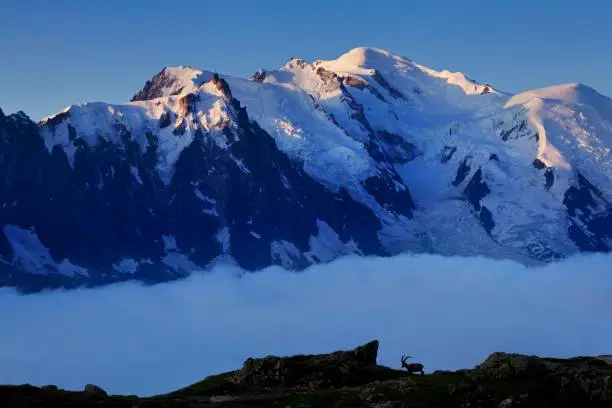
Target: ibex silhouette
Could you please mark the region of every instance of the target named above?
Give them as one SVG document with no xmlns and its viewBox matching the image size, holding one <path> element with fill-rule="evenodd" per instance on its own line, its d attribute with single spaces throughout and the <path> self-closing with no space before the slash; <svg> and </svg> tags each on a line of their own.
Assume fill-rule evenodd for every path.
<svg viewBox="0 0 612 408">
<path fill-rule="evenodd" d="M 424 368 L 423 364 L 417 363 L 407 363 L 407 360 L 412 357 L 403 355 L 401 359 L 401 364 L 402 368 L 406 369 L 410 374 L 415 373 L 420 373 L 421 375 L 425 375 L 424 374 L 423 368 Z"/>
</svg>

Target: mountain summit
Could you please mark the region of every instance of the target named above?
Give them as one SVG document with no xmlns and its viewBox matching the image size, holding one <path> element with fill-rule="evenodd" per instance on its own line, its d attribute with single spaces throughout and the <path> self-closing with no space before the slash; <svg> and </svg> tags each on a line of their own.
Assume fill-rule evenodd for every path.
<svg viewBox="0 0 612 408">
<path fill-rule="evenodd" d="M 359 47 L 331 61 L 292 58 L 278 70 L 258 70 L 248 80 L 184 66 L 163 68 L 126 104 L 91 103 L 74 105 L 35 124 L 22 113 L 6 116 L 0 112 L 0 226 L 0 284 L 31 290 L 57 286 L 93 285 L 129 279 L 156 282 L 176 278 L 223 261 L 253 271 L 274 264 L 297 270 L 347 254 L 390 255 L 405 251 L 460 255 L 481 255 L 534 264 L 556 260 L 580 251 L 609 251 L 612 247 L 612 100 L 580 83 L 509 94 L 456 72 L 436 71 L 381 49 Z"/>
</svg>

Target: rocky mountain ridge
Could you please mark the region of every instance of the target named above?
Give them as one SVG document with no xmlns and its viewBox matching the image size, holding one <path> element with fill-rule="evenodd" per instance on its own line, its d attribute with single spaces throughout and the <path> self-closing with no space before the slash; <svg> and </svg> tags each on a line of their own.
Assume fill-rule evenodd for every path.
<svg viewBox="0 0 612 408">
<path fill-rule="evenodd" d="M 511 259 L 531 265 L 554 261 L 581 251 L 609 251 L 612 247 L 612 100 L 583 85 L 570 84 L 511 95 L 457 73 L 435 71 L 385 50 L 357 47 L 335 60 L 311 62 L 295 57 L 278 70 L 259 70 L 249 80 L 186 67 L 164 68 L 124 105 L 93 103 L 74 105 L 35 124 L 22 113 L 7 116 L 0 112 L 0 226 L 0 285 L 35 291 L 46 287 L 92 285 L 132 279 L 153 283 L 176 278 L 221 263 L 233 263 L 250 272 L 275 264 L 294 271 L 347 254 L 387 256 L 407 251 Z"/>
<path fill-rule="evenodd" d="M 208 377 L 194 384 L 167 394 L 146 398 L 131 396 L 110 396 L 100 387 L 88 383 L 83 392 L 63 391 L 54 386 L 36 387 L 30 385 L 0 386 L 0 403 L 16 408 L 52 406 L 77 407 L 81 406 L 146 408 L 169 407 L 322 407 L 329 408 L 356 407 L 379 408 L 439 407 L 460 408 L 476 407 L 489 408 L 535 407 L 612 407 L 612 366 L 608 357 L 578 357 L 570 359 L 545 358 L 495 352 L 474 368 L 455 371 L 436 371 L 421 376 L 376 364 L 379 342 L 373 341 L 353 350 L 316 355 L 302 355 L 287 357 L 268 356 L 263 358 L 249 358 L 239 370 Z"/>
</svg>

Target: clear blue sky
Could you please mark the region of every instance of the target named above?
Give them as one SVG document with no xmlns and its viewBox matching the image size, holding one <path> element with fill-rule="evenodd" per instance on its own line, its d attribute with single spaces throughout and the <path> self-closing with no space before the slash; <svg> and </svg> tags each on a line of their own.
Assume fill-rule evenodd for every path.
<svg viewBox="0 0 612 408">
<path fill-rule="evenodd" d="M 405 0 L 300 0 L 168 1 L 106 0 L 102 1 L 58 0 L 0 0 L 0 107 L 6 112 L 22 110 L 37 120 L 72 103 L 97 100 L 118 103 L 126 101 L 154 74 L 166 65 L 191 65 L 228 74 L 247 76 L 259 68 L 277 68 L 294 55 L 308 60 L 333 58 L 356 46 L 380 47 L 405 56 L 432 68 L 462 71 L 476 80 L 488 82 L 500 89 L 512 92 L 566 82 L 582 82 L 612 97 L 611 53 L 612 49 L 612 5 L 603 0 L 568 1 L 564 0 L 417 1 Z"/>
</svg>

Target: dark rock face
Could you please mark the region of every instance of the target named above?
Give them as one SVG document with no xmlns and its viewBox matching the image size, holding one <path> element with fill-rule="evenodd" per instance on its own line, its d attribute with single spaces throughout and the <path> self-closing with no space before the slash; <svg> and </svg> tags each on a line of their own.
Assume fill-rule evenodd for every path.
<svg viewBox="0 0 612 408">
<path fill-rule="evenodd" d="M 362 183 L 365 188 L 376 200 L 380 204 L 388 210 L 397 214 L 404 215 L 411 218 L 415 205 L 408 189 L 403 184 L 398 176 L 389 175 L 384 173 L 374 177 L 370 177 Z"/>
<path fill-rule="evenodd" d="M 376 235 L 382 225 L 372 210 L 354 200 L 345 188 L 334 193 L 313 179 L 278 149 L 272 137 L 251 121 L 237 100 L 231 98 L 229 106 L 237 130 L 222 129 L 229 143 L 226 149 L 220 147 L 204 132 L 196 130 L 192 143 L 181 152 L 168 185 L 163 183 L 156 169 L 158 154 L 157 139 L 151 134 L 146 135 L 149 143 L 144 153 L 127 128 L 116 128 L 123 141 L 122 147 L 101 139 L 95 146 L 88 146 L 83 139 L 75 138 L 78 143 L 72 166 L 62 148 L 55 146 L 50 153 L 46 148 L 35 124 L 2 117 L 0 121 L 0 195 L 7 205 L 0 204 L 0 225 L 14 227 L 24 231 L 33 230 L 41 244 L 49 250 L 53 263 L 60 264 L 65 260 L 88 270 L 85 275 L 67 276 L 50 264 L 47 276 L 33 276 L 0 262 L 0 284 L 20 287 L 26 291 L 58 286 L 93 285 L 128 279 L 137 279 L 152 283 L 185 276 L 191 267 L 177 265 L 167 257 L 177 251 L 185 255 L 185 261 L 202 267 L 227 251 L 245 270 L 256 270 L 278 262 L 271 254 L 272 242 L 290 242 L 299 252 L 292 255 L 293 268 L 300 269 L 312 263 L 301 254 L 309 250 L 310 238 L 318 234 L 318 221 L 326 222 L 344 243 L 354 242 L 363 254 L 387 255 Z M 9 263 L 16 254 L 3 230 L 0 234 L 0 256 Z M 141 263 L 131 274 L 115 268 L 123 259 L 131 259 Z M 183 115 L 193 115 L 193 99 L 187 94 L 180 102 Z M 412 202 L 406 200 L 403 211 L 409 211 Z M 174 248 L 166 248 L 170 236 Z M 223 89 L 223 79 L 217 79 L 219 86 Z"/>
<path fill-rule="evenodd" d="M 564 202 L 567 208 L 568 214 L 571 217 L 576 216 L 578 212 L 582 212 L 584 215 L 589 216 L 595 211 L 598 206 L 596 200 L 597 198 L 601 199 L 601 194 L 598 189 L 591 184 L 582 174 L 576 173 L 577 185 L 571 186 L 566 192 Z"/>
<path fill-rule="evenodd" d="M 7 183 L 2 187 L 2 196 L 14 204 L 0 209 L 0 226 L 10 225 L 25 230 L 33 229 L 43 246 L 49 249 L 52 260 L 58 264 L 67 258 L 74 264 L 91 269 L 90 276 L 63 276 L 53 268 L 48 271 L 55 277 L 40 279 L 41 284 L 50 284 L 56 279 L 60 285 L 70 278 L 73 285 L 85 282 L 92 284 L 120 279 L 120 274 L 111 266 L 125 257 L 139 259 L 158 258 L 163 251 L 163 243 L 151 237 L 161 238 L 165 222 L 153 215 L 154 209 L 163 203 L 165 194 L 158 192 L 162 185 L 155 171 L 154 145 L 143 156 L 136 143 L 130 140 L 128 130 L 122 129 L 127 143 L 123 149 L 108 142 L 101 142 L 93 148 L 81 143 L 75 154 L 72 168 L 63 149 L 57 146 L 50 152 L 46 149 L 34 123 L 4 128 L 9 139 L 0 145 L 0 151 L 8 148 L 12 162 L 4 162 Z M 5 260 L 12 260 L 14 253 L 5 233 L 1 233 L 0 253 Z M 153 282 L 160 277 L 144 270 L 133 277 Z M 138 170 L 140 182 L 133 177 L 132 169 Z M 25 287 L 29 286 L 30 282 L 22 282 Z"/>
<path fill-rule="evenodd" d="M 482 206 L 480 211 L 479 218 L 481 224 L 485 230 L 490 235 L 495 225 L 495 222 L 494 222 L 492 213 L 484 206 Z"/>
<path fill-rule="evenodd" d="M 389 92 L 389 93 L 393 98 L 408 101 L 408 99 L 399 91 L 391 86 L 385 78 L 377 71 L 375 71 L 372 76 L 373 79 L 382 87 Z"/>
<path fill-rule="evenodd" d="M 354 111 L 350 114 L 350 118 L 355 120 L 361 124 L 362 126 L 368 133 L 373 134 L 374 130 L 371 126 L 366 117 L 363 106 L 353 99 L 346 90 L 342 98 L 345 103 Z"/>
<path fill-rule="evenodd" d="M 536 158 L 533 162 L 533 166 L 537 169 L 540 170 L 544 169 L 545 187 L 548 191 L 553 186 L 554 182 L 554 169 L 550 168 L 543 162 L 539 159 Z"/>
<path fill-rule="evenodd" d="M 470 163 L 471 158 L 472 157 L 468 156 L 464 158 L 464 159 L 460 164 L 457 170 L 455 178 L 452 183 L 455 186 L 459 186 L 465 179 L 469 173 L 471 168 L 469 163 Z M 453 151 L 449 154 L 449 158 L 455 152 Z"/>
<path fill-rule="evenodd" d="M 481 207 L 480 200 L 490 193 L 490 189 L 488 187 L 486 183 L 483 179 L 482 173 L 482 169 L 478 169 L 466 187 L 464 193 L 466 198 L 472 205 L 476 210 L 480 210 Z"/>
<path fill-rule="evenodd" d="M 490 234 L 495 225 L 492 214 L 489 209 L 484 206 L 480 202 L 490 191 L 489 187 L 483 179 L 482 173 L 482 169 L 478 169 L 474 174 L 474 175 L 463 191 L 464 196 L 477 212 L 481 224 L 488 234 Z"/>
<path fill-rule="evenodd" d="M 0 226 L 4 227 L 10 219 L 16 218 L 19 222 L 28 215 L 17 212 L 17 207 L 24 207 L 24 212 L 33 211 L 38 198 L 34 192 L 43 182 L 47 175 L 41 170 L 48 166 L 51 159 L 38 132 L 37 126 L 33 122 L 25 123 L 21 122 L 12 115 L 8 117 L 1 115 L 0 120 L 0 193 Z M 0 255 L 12 254 L 12 249 L 4 233 L 0 233 Z"/>
<path fill-rule="evenodd" d="M 399 135 L 385 131 L 377 131 L 371 136 L 366 144 L 366 148 L 373 158 L 380 163 L 404 164 L 414 159 L 418 154 L 416 147 Z"/>
<path fill-rule="evenodd" d="M 563 203 L 567 209 L 568 217 L 570 221 L 570 225 L 568 229 L 569 236 L 580 249 L 584 251 L 608 251 L 611 249 L 607 243 L 612 236 L 612 204 L 606 201 L 599 190 L 585 177 L 577 171 L 575 184 L 569 187 L 564 196 Z"/>
<path fill-rule="evenodd" d="M 554 174 L 554 170 L 551 168 L 547 168 L 544 173 L 545 179 L 545 187 L 548 191 L 554 184 L 554 179 L 555 181 Z"/>
<path fill-rule="evenodd" d="M 525 137 L 529 137 L 532 136 L 528 127 L 526 120 L 523 120 L 509 128 L 503 129 L 500 132 L 500 136 L 503 141 L 514 140 Z M 537 133 L 534 137 L 537 139 Z"/>
</svg>

